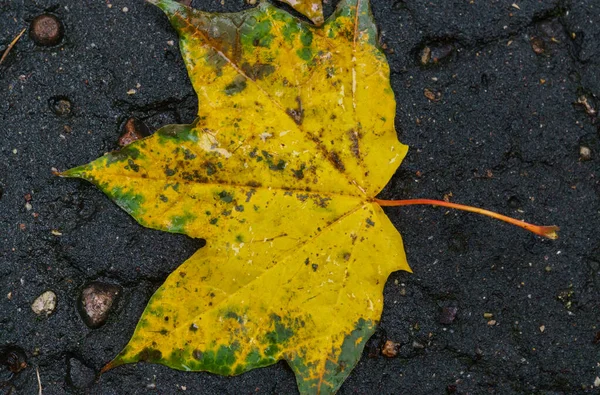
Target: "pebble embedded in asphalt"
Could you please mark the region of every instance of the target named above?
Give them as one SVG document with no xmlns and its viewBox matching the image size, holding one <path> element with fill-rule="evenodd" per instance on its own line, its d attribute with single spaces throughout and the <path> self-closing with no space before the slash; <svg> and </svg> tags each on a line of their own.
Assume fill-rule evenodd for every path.
<svg viewBox="0 0 600 395">
<path fill-rule="evenodd" d="M 56 115 L 62 117 L 68 117 L 72 112 L 72 106 L 73 108 L 71 101 L 67 97 L 63 96 L 55 96 L 48 99 L 48 104 L 51 111 Z"/>
<path fill-rule="evenodd" d="M 48 316 L 52 314 L 56 307 L 57 301 L 57 297 L 55 293 L 51 291 L 47 291 L 42 294 L 32 303 L 31 308 L 35 314 L 40 315 L 44 315 Z"/>
<path fill-rule="evenodd" d="M 42 14 L 33 19 L 30 25 L 30 37 L 37 45 L 44 46 L 53 46 L 59 44 L 64 35 L 64 28 L 61 21 L 56 16 L 49 14 Z"/>
<path fill-rule="evenodd" d="M 82 318 L 88 327 L 93 328 L 97 328 L 103 325 L 106 321 L 112 309 L 121 293 L 121 287 L 113 284 L 98 282 L 94 282 L 87 285 L 82 291 L 77 306 Z"/>
<path fill-rule="evenodd" d="M 0 346 L 0 364 L 5 365 L 11 373 L 18 373 L 24 369 L 28 366 L 26 359 L 26 355 L 23 349 L 17 346 L 13 345 Z"/>
</svg>

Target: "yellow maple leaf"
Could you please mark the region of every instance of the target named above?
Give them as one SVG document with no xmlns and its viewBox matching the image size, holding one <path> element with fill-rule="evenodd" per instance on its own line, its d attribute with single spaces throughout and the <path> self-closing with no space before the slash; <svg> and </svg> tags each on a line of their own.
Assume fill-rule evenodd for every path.
<svg viewBox="0 0 600 395">
<path fill-rule="evenodd" d="M 380 317 L 383 305 L 383 288 L 390 273 L 399 270 L 409 271 L 401 238 L 375 198 L 397 169 L 408 149 L 398 141 L 394 125 L 396 103 L 390 84 L 388 63 L 377 45 L 377 35 L 368 0 L 341 0 L 335 13 L 318 29 L 265 2 L 256 8 L 233 14 L 213 14 L 191 9 L 172 0 L 151 0 L 164 11 L 179 34 L 182 54 L 199 102 L 198 118 L 192 125 L 171 125 L 158 130 L 155 134 L 61 175 L 91 180 L 143 226 L 205 239 L 208 243 L 172 273 L 151 298 L 127 346 L 104 370 L 139 361 L 159 363 L 178 369 L 235 375 L 285 359 L 294 371 L 300 393 L 334 393 L 355 366 Z M 407 205 L 399 200 L 385 205 Z"/>
</svg>

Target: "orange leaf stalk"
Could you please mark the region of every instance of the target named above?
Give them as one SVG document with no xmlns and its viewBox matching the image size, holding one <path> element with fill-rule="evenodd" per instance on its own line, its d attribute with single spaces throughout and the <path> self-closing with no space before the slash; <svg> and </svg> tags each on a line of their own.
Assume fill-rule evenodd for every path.
<svg viewBox="0 0 600 395">
<path fill-rule="evenodd" d="M 391 200 L 385 200 L 375 199 L 373 200 L 381 206 L 398 206 L 421 205 L 429 205 L 445 207 L 480 214 L 506 222 L 520 227 L 529 231 L 537 235 L 551 239 L 557 239 L 558 237 L 557 231 L 559 230 L 559 226 L 543 226 L 535 225 L 487 210 L 474 207 L 437 200 L 425 199 Z"/>
</svg>

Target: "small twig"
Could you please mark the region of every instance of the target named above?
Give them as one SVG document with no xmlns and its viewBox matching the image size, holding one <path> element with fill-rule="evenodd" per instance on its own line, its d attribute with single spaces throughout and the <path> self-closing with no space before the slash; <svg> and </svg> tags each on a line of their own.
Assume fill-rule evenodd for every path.
<svg viewBox="0 0 600 395">
<path fill-rule="evenodd" d="M 38 367 L 36 365 L 36 373 L 38 384 L 38 395 L 42 395 L 43 394 L 42 389 L 41 380 Z"/>
<path fill-rule="evenodd" d="M 27 29 L 28 28 L 24 28 L 12 41 L 8 46 L 0 59 L 0 65 L 2 64 L 5 59 L 8 55 L 11 50 Z"/>
</svg>

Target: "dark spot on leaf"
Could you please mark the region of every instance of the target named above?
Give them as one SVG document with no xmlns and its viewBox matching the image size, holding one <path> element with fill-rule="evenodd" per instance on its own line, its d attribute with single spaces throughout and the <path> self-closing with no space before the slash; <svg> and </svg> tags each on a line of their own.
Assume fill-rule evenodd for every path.
<svg viewBox="0 0 600 395">
<path fill-rule="evenodd" d="M 249 202 L 254 194 L 256 193 L 256 190 L 254 189 L 252 189 L 246 193 L 246 198 L 245 202 Z"/>
<path fill-rule="evenodd" d="M 356 158 L 360 159 L 359 139 L 360 137 L 359 133 L 353 129 L 348 132 L 348 135 L 351 141 L 351 151 Z"/>
<path fill-rule="evenodd" d="M 156 362 L 160 361 L 162 357 L 162 353 L 158 350 L 146 347 L 138 354 L 138 358 L 140 361 L 151 362 Z"/>
<path fill-rule="evenodd" d="M 168 202 L 168 198 L 164 195 L 160 194 L 162 195 L 159 195 L 159 199 L 164 202 Z"/>
<path fill-rule="evenodd" d="M 285 168 L 286 162 L 282 160 L 278 160 L 280 161 L 276 165 L 274 164 L 269 164 L 269 166 L 270 170 L 279 171 L 283 171 Z"/>
<path fill-rule="evenodd" d="M 375 223 L 370 219 L 372 218 L 368 218 L 366 221 L 367 225 L 367 227 L 371 227 L 375 226 Z"/>
<path fill-rule="evenodd" d="M 215 165 L 211 162 L 206 162 L 205 161 L 204 166 L 206 169 L 206 174 L 209 176 L 211 176 L 217 172 L 217 169 Z"/>
<path fill-rule="evenodd" d="M 165 171 L 166 176 L 170 176 L 168 177 L 175 175 L 176 171 L 172 169 L 171 169 L 168 167 L 166 167 L 164 173 Z"/>
<path fill-rule="evenodd" d="M 302 202 L 306 201 L 308 198 L 309 197 L 308 194 L 297 194 L 296 197 Z"/>
<path fill-rule="evenodd" d="M 187 160 L 189 160 L 196 159 L 196 155 L 192 153 L 193 152 L 188 149 L 184 149 L 183 152 L 183 157 Z"/>
<path fill-rule="evenodd" d="M 345 171 L 345 167 L 339 156 L 335 151 L 331 151 L 328 155 L 328 158 L 332 164 L 333 164 L 336 169 L 342 172 Z"/>
<path fill-rule="evenodd" d="M 138 172 L 140 167 L 140 166 L 135 163 L 132 159 L 128 159 L 128 162 L 129 168 L 135 172 Z"/>
<path fill-rule="evenodd" d="M 310 261 L 309 262 L 309 258 L 306 258 L 305 262 L 303 263 L 306 265 L 308 265 Z"/>
<path fill-rule="evenodd" d="M 236 77 L 235 77 L 234 81 L 229 84 L 225 87 L 225 94 L 229 96 L 230 96 L 234 95 L 243 91 L 247 86 L 246 78 L 243 76 L 238 76 Z"/>
<path fill-rule="evenodd" d="M 314 272 L 316 272 L 318 268 L 318 264 L 312 264 L 312 268 Z"/>
<path fill-rule="evenodd" d="M 298 179 L 300 180 L 304 178 L 304 173 L 303 173 L 306 167 L 304 163 L 302 164 L 301 164 L 300 168 L 296 170 L 292 170 L 293 176 Z"/>
<path fill-rule="evenodd" d="M 232 311 L 228 311 L 224 314 L 224 318 L 228 319 L 232 319 L 235 320 L 240 323 L 243 321 L 242 317 L 241 317 L 236 313 Z"/>
<path fill-rule="evenodd" d="M 297 97 L 296 100 L 299 106 L 295 109 L 287 109 L 286 112 L 294 121 L 297 125 L 302 125 L 304 117 L 304 110 L 302 106 L 302 102 L 300 97 Z"/>
<path fill-rule="evenodd" d="M 242 64 L 242 69 L 245 74 L 253 80 L 261 80 L 273 73 L 275 71 L 275 67 L 272 64 L 256 63 L 253 66 L 248 63 Z"/>
<path fill-rule="evenodd" d="M 210 218 L 212 219 L 208 222 L 212 225 L 216 225 L 218 221 L 218 218 Z"/>
<path fill-rule="evenodd" d="M 349 252 L 344 252 L 342 256 L 345 261 L 348 261 L 350 259 L 351 255 Z"/>
<path fill-rule="evenodd" d="M 203 358 L 203 352 L 197 349 L 195 350 L 194 350 L 192 354 L 195 359 L 198 360 L 202 360 Z"/>
<path fill-rule="evenodd" d="M 243 212 L 244 211 L 244 207 L 243 205 L 239 205 L 235 207 L 235 210 L 239 212 Z"/>
<path fill-rule="evenodd" d="M 226 191 L 223 191 L 219 193 L 219 196 L 220 200 L 226 203 L 231 203 L 233 200 L 233 195 L 230 193 Z"/>
</svg>

